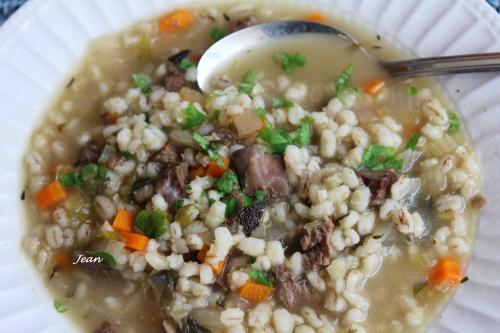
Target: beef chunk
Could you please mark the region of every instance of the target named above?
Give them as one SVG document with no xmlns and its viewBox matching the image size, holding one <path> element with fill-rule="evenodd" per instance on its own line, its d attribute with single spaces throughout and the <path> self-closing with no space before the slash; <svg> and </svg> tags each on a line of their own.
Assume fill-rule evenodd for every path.
<svg viewBox="0 0 500 333">
<path fill-rule="evenodd" d="M 157 179 L 155 185 L 155 191 L 161 194 L 167 202 L 170 207 L 173 208 L 175 204 L 175 202 L 181 199 L 185 196 L 185 192 L 184 187 L 187 181 L 188 171 L 188 164 L 185 162 L 181 162 L 183 163 L 166 168 L 160 175 Z"/>
<path fill-rule="evenodd" d="M 187 49 L 185 49 L 169 57 L 168 60 L 173 63 L 176 67 L 180 69 L 180 66 L 183 60 L 189 57 L 191 50 Z"/>
<path fill-rule="evenodd" d="M 236 141 L 236 137 L 234 133 L 230 130 L 226 128 L 216 128 L 212 134 L 214 140 L 223 142 L 225 146 L 229 146 L 232 144 Z"/>
<path fill-rule="evenodd" d="M 395 171 L 391 169 L 392 170 L 388 170 L 374 171 L 364 170 L 358 171 L 358 176 L 360 176 L 364 184 L 370 188 L 371 194 L 370 206 L 379 206 L 383 203 L 389 192 L 391 187 L 397 179 L 397 175 Z"/>
<path fill-rule="evenodd" d="M 266 197 L 268 201 L 277 201 L 281 199 L 286 199 L 290 194 L 290 190 L 287 177 L 283 163 L 282 157 L 269 155 L 265 153 L 265 148 L 258 145 L 253 145 L 239 150 L 232 154 L 232 161 L 245 190 L 252 194 L 257 190 L 261 190 L 266 192 Z"/>
<path fill-rule="evenodd" d="M 77 165 L 85 165 L 91 163 L 95 163 L 99 158 L 104 148 L 104 144 L 95 140 L 92 140 L 83 146 L 80 152 L 79 158 L 77 162 Z"/>
<path fill-rule="evenodd" d="M 257 24 L 258 23 L 257 19 L 253 16 L 249 16 L 236 21 L 236 23 L 234 27 L 233 26 L 232 32 L 233 32 L 252 26 Z"/>
<path fill-rule="evenodd" d="M 303 259 L 305 267 L 316 271 L 329 265 L 331 257 L 333 253 L 333 249 L 330 243 L 330 237 L 334 226 L 330 218 L 326 218 L 318 224 L 313 222 L 308 231 L 307 225 L 300 230 L 298 235 L 299 237 L 299 244 L 303 253 Z"/>
<path fill-rule="evenodd" d="M 243 208 L 238 211 L 238 219 L 239 223 L 243 228 L 243 232 L 246 237 L 250 237 L 254 229 L 256 229 L 258 226 L 263 213 L 262 209 L 266 206 L 262 203 L 258 203 Z"/>
<path fill-rule="evenodd" d="M 310 285 L 308 281 L 302 278 L 295 276 L 294 273 L 288 270 L 283 266 L 277 266 L 272 269 L 272 274 L 275 286 L 275 295 L 283 304 L 288 309 L 298 308 L 297 307 L 302 304 L 311 304 L 319 301 L 320 296 L 316 290 Z"/>
<path fill-rule="evenodd" d="M 176 144 L 169 142 L 159 151 L 155 154 L 152 160 L 161 163 L 165 165 L 178 164 L 181 160 L 181 156 L 180 149 Z"/>
<path fill-rule="evenodd" d="M 92 332 L 95 333 L 114 333 L 114 331 L 110 322 L 108 321 L 104 321 L 99 328 L 96 329 Z"/>
<path fill-rule="evenodd" d="M 165 89 L 170 92 L 179 92 L 181 88 L 187 85 L 187 82 L 185 78 L 185 74 L 184 73 L 175 71 L 176 72 L 171 72 L 167 73 L 167 75 L 165 79 Z"/>
</svg>

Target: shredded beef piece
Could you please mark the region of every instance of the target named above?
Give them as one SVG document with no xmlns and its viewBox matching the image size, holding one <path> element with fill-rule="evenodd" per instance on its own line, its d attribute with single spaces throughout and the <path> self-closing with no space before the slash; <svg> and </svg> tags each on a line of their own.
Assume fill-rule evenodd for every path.
<svg viewBox="0 0 500 333">
<path fill-rule="evenodd" d="M 265 148 L 258 145 L 253 145 L 237 151 L 232 154 L 232 162 L 245 190 L 253 195 L 256 190 L 261 190 L 266 192 L 266 197 L 268 201 L 276 201 L 287 198 L 290 194 L 290 190 L 287 177 L 285 170 L 283 161 L 281 157 L 269 155 L 265 153 Z"/>
<path fill-rule="evenodd" d="M 308 231 L 303 227 L 299 232 L 299 242 L 301 249 L 303 252 L 303 259 L 305 267 L 316 271 L 329 265 L 331 257 L 333 253 L 333 249 L 330 243 L 330 237 L 334 226 L 330 218 L 326 218 L 318 225 L 313 227 L 313 229 Z"/>
<path fill-rule="evenodd" d="M 217 141 L 222 141 L 226 146 L 230 146 L 232 144 L 236 141 L 236 137 L 234 133 L 230 130 L 226 128 L 216 128 L 212 134 L 213 138 Z"/>
<path fill-rule="evenodd" d="M 275 294 L 287 309 L 297 308 L 301 304 L 312 304 L 319 301 L 320 296 L 316 290 L 310 285 L 308 281 L 302 278 L 295 276 L 294 273 L 288 270 L 283 266 L 277 266 L 272 269 L 272 274 L 275 286 Z"/>
<path fill-rule="evenodd" d="M 169 57 L 168 60 L 173 63 L 176 67 L 180 69 L 180 66 L 183 60 L 189 57 L 191 50 L 187 49 L 185 49 Z"/>
<path fill-rule="evenodd" d="M 104 148 L 104 143 L 96 141 L 97 140 L 92 140 L 83 146 L 80 152 L 79 158 L 77 162 L 77 165 L 85 165 L 91 163 L 95 163 L 99 158 Z"/>
<path fill-rule="evenodd" d="M 180 162 L 181 161 L 181 157 L 180 148 L 174 143 L 169 142 L 159 151 L 156 153 L 152 159 L 153 161 L 161 163 L 165 165 L 176 164 Z"/>
<path fill-rule="evenodd" d="M 93 333 L 114 333 L 114 331 L 110 322 L 108 321 L 104 321 L 99 328 L 95 329 Z"/>
<path fill-rule="evenodd" d="M 165 89 L 170 92 L 179 92 L 181 88 L 188 85 L 184 73 L 175 71 L 176 72 L 168 72 L 165 79 Z"/>
<path fill-rule="evenodd" d="M 175 166 L 171 166 L 165 169 L 160 175 L 157 179 L 155 185 L 155 192 L 160 193 L 168 203 L 169 207 L 173 209 L 175 205 L 175 202 L 181 199 L 185 196 L 185 192 L 184 187 L 187 181 L 188 171 L 188 165 L 185 161 Z"/>
<path fill-rule="evenodd" d="M 262 203 L 257 203 L 243 208 L 238 211 L 238 217 L 239 223 L 243 228 L 243 232 L 246 237 L 250 237 L 253 231 L 258 227 L 260 219 L 261 219 L 265 205 Z"/>
<path fill-rule="evenodd" d="M 257 17 L 251 16 L 240 19 L 240 20 L 237 21 L 231 32 L 233 32 L 252 26 L 257 24 L 258 22 L 256 18 Z"/>
<path fill-rule="evenodd" d="M 470 204 L 472 208 L 477 209 L 478 209 L 482 208 L 488 204 L 487 198 L 480 194 L 477 194 L 470 199 Z"/>
<path fill-rule="evenodd" d="M 372 206 L 379 206 L 383 203 L 386 198 L 391 187 L 397 180 L 397 173 L 391 169 L 389 170 L 374 171 L 364 170 L 358 171 L 358 176 L 360 176 L 364 184 L 369 187 L 372 194 L 370 204 Z"/>
</svg>

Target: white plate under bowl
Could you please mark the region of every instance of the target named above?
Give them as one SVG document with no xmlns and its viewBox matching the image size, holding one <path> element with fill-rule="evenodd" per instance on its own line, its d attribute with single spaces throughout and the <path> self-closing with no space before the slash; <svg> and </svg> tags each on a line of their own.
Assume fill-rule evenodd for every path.
<svg viewBox="0 0 500 333">
<path fill-rule="evenodd" d="M 14 15 L 0 30 L 0 286 L 0 332 L 41 332 L 54 333 L 79 331 L 64 315 L 57 314 L 52 305 L 52 300 L 20 247 L 25 221 L 20 199 L 22 187 L 22 157 L 32 130 L 45 109 L 83 54 L 89 41 L 103 34 L 121 29 L 138 20 L 158 15 L 173 8 L 189 4 L 191 0 L 31 0 Z M 500 195 L 499 179 L 500 161 L 498 153 L 500 145 L 500 74 L 445 77 L 440 82 L 465 119 L 473 141 L 482 159 L 484 192 L 490 199 L 490 204 L 482 212 L 474 252 L 468 270 L 469 281 L 461 286 L 442 314 L 429 329 L 428 333 L 491 333 L 500 331 L 500 258 L 497 250 L 500 243 L 500 206 L 496 202 Z M 295 0 L 290 2 L 310 5 L 325 11 L 349 17 L 388 38 L 410 53 L 419 56 L 432 56 L 495 51 L 500 51 L 500 17 L 481 0 Z"/>
</svg>

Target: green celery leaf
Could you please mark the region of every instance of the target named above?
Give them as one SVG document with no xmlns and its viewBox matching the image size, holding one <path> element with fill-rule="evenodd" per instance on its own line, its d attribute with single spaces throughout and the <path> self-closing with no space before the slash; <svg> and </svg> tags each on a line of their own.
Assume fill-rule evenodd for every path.
<svg viewBox="0 0 500 333">
<path fill-rule="evenodd" d="M 141 89 L 140 90 L 143 94 L 147 94 L 151 93 L 152 89 L 150 84 L 144 75 L 140 74 L 132 74 L 133 80 L 137 88 Z"/>
<path fill-rule="evenodd" d="M 449 126 L 447 132 L 447 133 L 452 135 L 457 133 L 459 131 L 460 127 L 460 122 L 459 118 L 457 114 L 453 112 L 449 112 L 448 114 L 449 118 Z"/>
<path fill-rule="evenodd" d="M 215 41 L 217 41 L 225 37 L 225 33 L 217 26 L 215 26 L 212 30 L 210 34 L 211 38 Z"/>
<path fill-rule="evenodd" d="M 200 125 L 206 120 L 206 115 L 199 111 L 193 104 L 189 104 L 189 106 L 181 110 L 181 112 L 184 116 L 184 122 L 183 129 L 191 129 Z"/>
<path fill-rule="evenodd" d="M 420 133 L 413 133 L 406 144 L 404 148 L 406 150 L 408 149 L 413 150 L 415 149 L 418 143 L 418 141 L 421 135 Z"/>
<path fill-rule="evenodd" d="M 233 190 L 234 186 L 239 184 L 239 181 L 237 176 L 233 171 L 229 170 L 228 169 L 225 173 L 220 176 L 220 178 L 215 181 L 214 185 L 217 190 L 224 194 L 230 194 Z"/>
<path fill-rule="evenodd" d="M 268 276 L 267 272 L 254 269 L 251 269 L 250 272 L 250 279 L 259 283 L 263 285 L 265 285 L 269 287 L 273 287 L 273 283 L 271 279 Z"/>
<path fill-rule="evenodd" d="M 188 69 L 195 66 L 193 62 L 186 58 L 184 58 L 179 65 L 179 67 L 182 71 L 186 71 Z"/>
</svg>

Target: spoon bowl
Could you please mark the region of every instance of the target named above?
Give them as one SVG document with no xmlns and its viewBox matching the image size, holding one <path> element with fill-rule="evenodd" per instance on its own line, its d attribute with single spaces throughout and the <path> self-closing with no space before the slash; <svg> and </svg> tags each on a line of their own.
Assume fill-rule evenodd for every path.
<svg viewBox="0 0 500 333">
<path fill-rule="evenodd" d="M 230 59 L 244 51 L 288 36 L 312 36 L 316 34 L 325 34 L 345 39 L 360 48 L 362 52 L 369 56 L 368 52 L 350 35 L 332 26 L 310 21 L 292 20 L 258 24 L 232 33 L 213 44 L 203 55 L 198 65 L 197 81 L 201 91 L 210 92 L 210 82 L 215 71 Z M 378 64 L 387 72 L 388 76 L 395 78 L 408 78 L 422 76 L 431 76 L 462 73 L 468 73 L 500 71 L 500 52 L 487 53 L 451 56 L 413 59 L 393 62 L 379 61 Z"/>
</svg>

